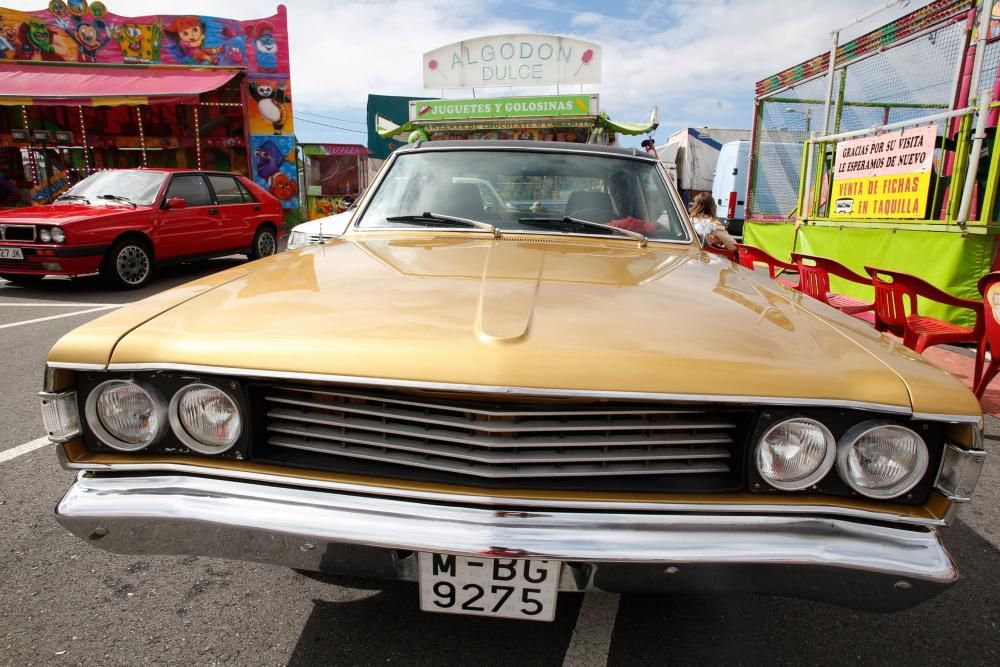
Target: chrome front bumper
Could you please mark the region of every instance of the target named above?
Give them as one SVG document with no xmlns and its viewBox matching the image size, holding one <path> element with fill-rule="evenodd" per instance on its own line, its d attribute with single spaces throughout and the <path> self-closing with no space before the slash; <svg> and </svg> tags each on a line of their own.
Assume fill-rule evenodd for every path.
<svg viewBox="0 0 1000 667">
<path fill-rule="evenodd" d="M 938 594 L 958 579 L 957 570 L 932 527 L 893 527 L 845 519 L 799 516 L 505 510 L 413 501 L 176 474 L 120 476 L 84 472 L 56 507 L 56 519 L 70 532 L 99 548 L 124 554 L 208 556 L 267 563 L 320 572 L 416 581 L 415 551 L 504 558 L 546 558 L 567 562 L 559 588 L 572 591 L 758 593 L 813 599 L 856 608 L 884 611 L 908 608 Z"/>
</svg>

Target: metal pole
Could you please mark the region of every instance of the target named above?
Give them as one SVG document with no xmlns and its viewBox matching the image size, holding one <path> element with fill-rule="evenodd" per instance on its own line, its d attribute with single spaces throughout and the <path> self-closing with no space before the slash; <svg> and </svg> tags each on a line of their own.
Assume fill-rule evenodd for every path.
<svg viewBox="0 0 1000 667">
<path fill-rule="evenodd" d="M 978 100 L 978 95 L 983 62 L 985 54 L 992 4 L 984 3 L 981 9 L 973 68 L 970 89 L 970 97 L 968 105 L 975 107 Z"/>
<path fill-rule="evenodd" d="M 964 227 L 968 220 L 974 186 L 976 180 L 977 168 L 981 153 L 983 141 L 986 136 L 986 126 L 988 117 L 989 105 L 992 95 L 992 91 L 987 90 L 982 96 L 972 147 L 968 157 L 968 166 L 958 216 L 955 222 Z"/>
<path fill-rule="evenodd" d="M 803 208 L 805 199 L 806 183 L 808 151 L 808 144 L 804 143 L 803 149 L 802 162 L 800 166 L 800 177 L 797 204 L 794 212 L 797 218 L 802 219 L 804 218 Z"/>
<path fill-rule="evenodd" d="M 853 21 L 831 32 L 832 45 L 829 60 L 827 90 L 824 111 L 823 133 L 829 132 L 830 109 L 833 93 L 833 81 L 836 64 L 837 51 L 839 44 L 839 36 L 842 31 L 864 21 L 882 11 L 898 4 L 905 6 L 909 4 L 909 0 L 889 0 L 881 5 L 859 16 Z"/>
<path fill-rule="evenodd" d="M 836 133 L 840 131 L 841 127 L 841 123 L 844 105 L 844 100 L 846 88 L 846 83 L 847 69 L 845 66 L 841 71 L 837 101 L 835 108 L 835 115 L 833 131 Z M 884 122 L 888 122 L 887 118 Z"/>
<path fill-rule="evenodd" d="M 833 93 L 833 82 L 835 73 L 836 59 L 839 37 L 839 30 L 831 33 L 832 45 L 829 57 L 829 66 L 827 76 L 827 89 L 824 102 L 824 113 L 822 129 L 822 133 L 826 134 L 829 130 L 829 121 L 831 113 L 831 105 Z"/>
<path fill-rule="evenodd" d="M 969 23 L 967 19 L 963 24 L 964 28 L 962 43 L 966 47 L 959 51 L 958 57 L 956 59 L 956 64 L 952 87 L 951 102 L 950 106 L 954 106 L 958 104 L 958 96 L 961 84 L 962 76 L 962 71 L 968 44 L 969 30 Z M 945 137 L 948 134 L 946 130 Z"/>
<path fill-rule="evenodd" d="M 855 20 L 837 29 L 835 32 L 839 33 L 849 28 L 858 23 L 861 23 L 884 10 L 889 9 L 898 4 L 905 6 L 909 5 L 909 0 L 889 0 L 862 15 L 857 17 Z"/>
<path fill-rule="evenodd" d="M 806 173 L 805 182 L 807 187 L 814 187 L 812 182 L 813 174 L 813 157 L 815 133 L 811 133 L 806 148 L 807 156 Z M 805 206 L 804 210 L 800 210 L 800 215 L 803 219 L 807 219 L 811 215 L 812 209 L 812 202 L 813 198 L 804 196 L 805 202 Z"/>
<path fill-rule="evenodd" d="M 976 107 L 968 107 L 962 109 L 940 113 L 883 125 L 876 125 L 870 128 L 817 137 L 809 140 L 817 143 L 837 141 L 866 135 L 876 131 L 888 131 L 962 116 L 968 115 L 976 111 Z"/>
</svg>

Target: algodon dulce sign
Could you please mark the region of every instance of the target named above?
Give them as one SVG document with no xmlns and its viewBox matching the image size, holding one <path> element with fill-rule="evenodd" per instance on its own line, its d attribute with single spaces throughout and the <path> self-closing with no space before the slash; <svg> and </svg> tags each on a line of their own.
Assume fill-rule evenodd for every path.
<svg viewBox="0 0 1000 667">
<path fill-rule="evenodd" d="M 601 47 L 596 44 L 566 37 L 540 34 L 512 34 L 481 37 L 462 41 L 429 51 L 423 55 L 423 76 L 425 88 L 432 89 L 597 83 L 601 83 Z"/>
</svg>

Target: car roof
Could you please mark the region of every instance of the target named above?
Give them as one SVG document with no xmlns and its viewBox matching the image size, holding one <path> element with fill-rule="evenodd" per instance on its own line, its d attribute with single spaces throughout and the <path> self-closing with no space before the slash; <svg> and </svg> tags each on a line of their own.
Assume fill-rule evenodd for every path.
<svg viewBox="0 0 1000 667">
<path fill-rule="evenodd" d="M 622 147 L 570 142 L 514 140 L 443 140 L 441 141 L 420 141 L 400 147 L 396 152 L 406 152 L 438 150 L 480 150 L 489 149 L 534 151 L 541 150 L 558 152 L 595 153 L 617 156 L 646 159 L 656 161 L 655 157 L 636 147 L 626 148 Z"/>
<path fill-rule="evenodd" d="M 194 173 L 217 174 L 222 174 L 234 176 L 244 176 L 236 172 L 232 172 L 217 170 L 190 168 L 168 168 L 164 167 L 158 168 L 138 167 L 140 168 L 133 168 L 111 169 L 105 171 L 132 171 L 162 173 Z"/>
</svg>

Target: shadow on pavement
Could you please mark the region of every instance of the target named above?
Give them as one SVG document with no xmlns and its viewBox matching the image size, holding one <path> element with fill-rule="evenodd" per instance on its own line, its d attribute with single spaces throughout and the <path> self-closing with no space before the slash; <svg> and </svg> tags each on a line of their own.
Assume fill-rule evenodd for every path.
<svg viewBox="0 0 1000 667">
<path fill-rule="evenodd" d="M 929 664 L 1000 665 L 1000 552 L 960 521 L 942 533 L 963 577 L 947 592 L 915 608 L 892 614 L 861 612 L 818 603 L 761 596 L 623 596 L 616 623 L 608 665 L 715 664 Z"/>
<path fill-rule="evenodd" d="M 419 607 L 417 586 L 411 583 L 383 582 L 380 590 L 363 599 L 340 602 L 317 600 L 288 662 L 289 667 L 338 664 L 473 665 L 499 665 L 561 664 L 577 618 L 582 596 L 577 594 L 560 594 L 555 621 L 551 623 L 482 618 L 422 612 Z"/>
<path fill-rule="evenodd" d="M 48 277 L 38 284 L 29 286 L 17 286 L 0 279 L 0 300 L 21 300 L 63 302 L 77 301 L 111 303 L 130 302 L 247 262 L 246 258 L 238 256 L 177 264 L 158 268 L 150 284 L 137 290 L 111 290 L 97 274 L 70 279 L 66 277 Z"/>
</svg>

